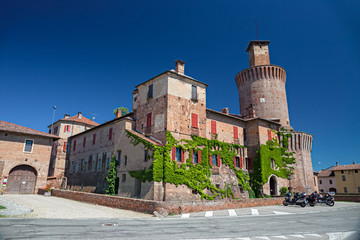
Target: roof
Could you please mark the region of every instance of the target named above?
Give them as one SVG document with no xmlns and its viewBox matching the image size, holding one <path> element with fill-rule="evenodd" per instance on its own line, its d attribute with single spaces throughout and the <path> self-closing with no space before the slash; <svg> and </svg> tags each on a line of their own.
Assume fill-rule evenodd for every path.
<svg viewBox="0 0 360 240">
<path fill-rule="evenodd" d="M 97 126 L 100 125 L 100 124 L 89 119 L 83 116 L 82 115 L 80 119 L 79 116 L 80 115 L 74 115 L 76 116 L 59 119 L 58 121 L 55 122 L 61 121 L 63 121 L 76 122 L 81 123 L 93 126 Z M 50 127 L 52 124 L 49 125 L 49 126 Z"/>
<path fill-rule="evenodd" d="M 332 173 L 334 171 L 330 170 L 321 170 L 323 171 L 319 171 L 318 176 L 319 177 L 329 177 Z"/>
<path fill-rule="evenodd" d="M 0 131 L 14 132 L 19 133 L 31 135 L 44 136 L 42 137 L 56 138 L 58 139 L 59 137 L 55 135 L 49 134 L 45 132 L 40 131 L 25 127 L 12 123 L 0 120 Z"/>
<path fill-rule="evenodd" d="M 334 166 L 334 170 L 336 171 L 337 170 L 353 170 L 360 169 L 360 164 L 350 164 L 348 165 L 344 165 Z"/>
<path fill-rule="evenodd" d="M 176 72 L 173 70 L 168 70 L 164 72 L 146 81 L 142 83 L 137 85 L 136 88 L 137 88 L 142 85 L 160 76 L 164 74 L 171 73 L 188 79 L 201 84 L 205 85 L 206 88 L 208 85 L 204 83 L 193 78 L 183 74 L 180 74 Z"/>
<path fill-rule="evenodd" d="M 150 143 L 157 146 L 161 146 L 163 144 L 159 143 L 161 142 L 152 138 L 147 137 L 144 135 L 136 131 L 132 130 L 126 130 L 129 132 L 137 136 Z"/>
<path fill-rule="evenodd" d="M 267 45 L 271 42 L 270 41 L 264 40 L 253 40 L 251 41 L 250 41 L 248 46 L 246 50 L 246 52 L 248 52 L 250 48 L 253 44 L 263 45 Z"/>
</svg>

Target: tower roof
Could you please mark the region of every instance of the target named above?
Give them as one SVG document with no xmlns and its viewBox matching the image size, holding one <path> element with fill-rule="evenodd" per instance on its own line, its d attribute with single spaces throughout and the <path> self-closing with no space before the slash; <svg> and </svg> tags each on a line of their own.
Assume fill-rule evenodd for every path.
<svg viewBox="0 0 360 240">
<path fill-rule="evenodd" d="M 250 41 L 250 42 L 246 50 L 247 53 L 250 49 L 252 45 L 269 45 L 270 41 L 266 40 L 254 40 Z"/>
</svg>

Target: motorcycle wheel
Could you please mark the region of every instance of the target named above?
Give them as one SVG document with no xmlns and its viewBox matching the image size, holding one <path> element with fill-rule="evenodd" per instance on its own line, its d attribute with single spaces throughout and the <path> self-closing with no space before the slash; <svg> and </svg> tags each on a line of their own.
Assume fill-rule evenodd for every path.
<svg viewBox="0 0 360 240">
<path fill-rule="evenodd" d="M 288 206 L 288 204 L 284 199 L 283 204 L 284 206 Z"/>
<path fill-rule="evenodd" d="M 304 203 L 303 201 L 300 206 L 303 207 L 307 206 L 306 205 L 305 201 Z"/>
<path fill-rule="evenodd" d="M 326 204 L 331 207 L 334 206 L 334 201 L 327 201 Z"/>
</svg>

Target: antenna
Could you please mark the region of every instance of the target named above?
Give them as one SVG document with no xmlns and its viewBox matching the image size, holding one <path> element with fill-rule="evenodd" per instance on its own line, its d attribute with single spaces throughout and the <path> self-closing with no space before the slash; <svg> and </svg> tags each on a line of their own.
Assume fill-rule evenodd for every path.
<svg viewBox="0 0 360 240">
<path fill-rule="evenodd" d="M 257 20 L 255 20 L 256 29 L 257 39 L 258 40 L 259 40 L 258 27 Z"/>
</svg>

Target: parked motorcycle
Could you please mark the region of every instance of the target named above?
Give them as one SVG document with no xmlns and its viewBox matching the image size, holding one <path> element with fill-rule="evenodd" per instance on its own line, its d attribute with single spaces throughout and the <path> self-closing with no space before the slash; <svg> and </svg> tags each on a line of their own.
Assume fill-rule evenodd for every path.
<svg viewBox="0 0 360 240">
<path fill-rule="evenodd" d="M 318 195 L 316 191 L 312 193 L 313 194 L 308 195 L 307 200 L 310 206 L 312 206 L 312 207 L 316 205 L 318 201 Z"/>
<path fill-rule="evenodd" d="M 286 193 L 285 196 L 285 201 L 284 199 L 283 204 L 284 206 L 293 205 L 300 205 L 301 207 L 305 207 L 308 202 L 307 199 L 307 193 L 295 193 L 293 197 L 291 199 L 292 193 Z"/>
<path fill-rule="evenodd" d="M 329 206 L 331 207 L 334 206 L 335 202 L 334 201 L 334 196 L 329 193 L 328 193 L 324 196 L 320 195 L 322 194 L 316 194 L 318 195 L 317 198 L 317 202 L 320 203 L 324 203 Z"/>
</svg>

